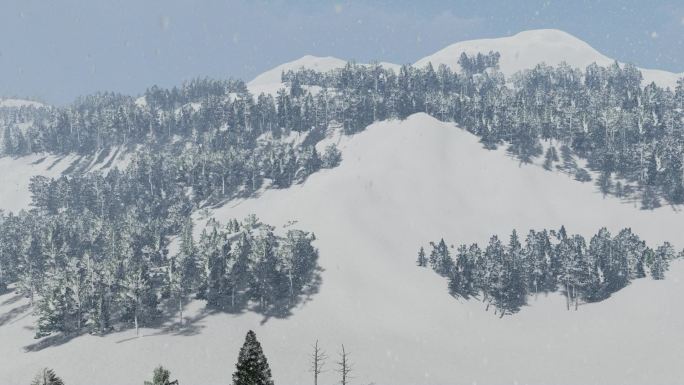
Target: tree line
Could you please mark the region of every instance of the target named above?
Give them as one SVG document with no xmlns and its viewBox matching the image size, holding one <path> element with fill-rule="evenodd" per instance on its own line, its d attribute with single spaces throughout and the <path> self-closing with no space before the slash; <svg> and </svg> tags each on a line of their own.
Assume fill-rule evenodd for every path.
<svg viewBox="0 0 684 385">
<path fill-rule="evenodd" d="M 232 385 L 273 385 L 272 373 L 264 351 L 254 332 L 249 330 L 239 353 L 235 371 L 232 376 Z M 336 371 L 340 374 L 340 385 L 348 385 L 351 378 L 352 366 L 349 353 L 342 344 Z M 151 381 L 144 381 L 144 385 L 179 385 L 178 380 L 171 380 L 171 372 L 161 365 L 154 369 Z M 32 385 L 64 385 L 64 381 L 52 369 L 44 368 L 34 378 Z M 318 384 L 318 378 L 327 357 L 318 346 L 318 341 L 316 341 L 312 356 L 312 368 L 317 368 L 312 372 L 314 376 L 314 385 Z"/>
<path fill-rule="evenodd" d="M 204 299 L 211 309 L 234 312 L 249 310 L 269 316 L 284 316 L 306 296 L 315 292 L 319 284 L 318 251 L 313 247 L 314 235 L 300 230 L 290 229 L 283 235 L 276 234 L 275 229 L 251 216 L 242 221 L 230 220 L 225 226 L 211 219 L 196 243 L 193 237 L 193 222 L 186 211 L 189 203 L 171 192 L 150 195 L 159 199 L 146 199 L 144 192 L 139 196 L 140 204 L 123 204 L 117 199 L 126 199 L 116 187 L 127 182 L 120 180 L 99 190 L 93 185 L 66 181 L 71 193 L 58 196 L 44 196 L 61 189 L 41 189 L 32 184 L 36 209 L 16 215 L 0 213 L 0 291 L 16 282 L 16 289 L 31 299 L 36 317 L 36 338 L 56 333 L 106 333 L 116 328 L 148 326 L 160 320 L 162 303 L 167 303 L 178 308 L 179 325 L 183 323 L 182 311 L 186 301 L 194 297 Z M 179 232 L 178 253 L 169 253 L 170 238 Z"/>
<path fill-rule="evenodd" d="M 332 91 L 327 106 L 334 105 L 334 118 L 343 123 L 347 132 L 357 132 L 373 121 L 394 118 L 402 119 L 416 112 L 425 112 L 441 120 L 454 122 L 478 136 L 486 148 L 493 148 L 506 143 L 509 153 L 523 162 L 531 162 L 534 158 L 545 155 L 545 168 L 557 168 L 572 175 L 580 181 L 591 181 L 591 175 L 574 160 L 578 158 L 588 161 L 586 166 L 600 174 L 596 183 L 604 193 L 626 198 L 640 199 L 644 208 L 658 208 L 662 199 L 675 204 L 684 203 L 684 79 L 679 80 L 675 89 L 663 88 L 653 83 L 642 86 L 643 76 L 637 68 L 629 64 L 621 66 L 617 62 L 607 67 L 591 64 L 583 70 L 564 64 L 553 67 L 541 63 L 534 68 L 520 72 L 507 79 L 498 69 L 499 53 L 492 52 L 474 56 L 462 55 L 459 60 L 461 72 L 454 72 L 442 64 L 435 70 L 430 63 L 422 69 L 404 65 L 397 74 L 378 65 L 372 67 L 350 64 L 341 69 L 323 73 L 310 70 L 288 71 L 282 75 L 293 91 L 312 84 Z M 544 155 L 543 141 L 553 141 L 558 148 L 551 146 Z"/>
<path fill-rule="evenodd" d="M 436 273 L 447 278 L 449 293 L 460 298 L 481 298 L 489 306 L 493 306 L 500 316 L 514 313 L 527 304 L 528 296 L 559 291 L 565 296 L 568 310 L 573 306 L 576 310 L 580 303 L 587 303 L 600 301 L 626 286 L 634 279 L 642 278 L 648 275 L 657 280 L 664 279 L 671 260 L 684 257 L 684 250 L 677 256 L 672 245 L 667 242 L 653 250 L 627 227 L 614 236 L 604 227 L 587 242 L 582 235 L 569 235 L 562 226 L 558 231 L 540 231 L 530 230 L 523 243 L 514 229 L 506 245 L 495 234 L 483 250 L 477 243 L 448 247 L 444 239 L 430 243 L 431 250 L 428 256 L 422 246 L 418 252 L 417 265 L 423 267 L 430 266 Z"/>
<path fill-rule="evenodd" d="M 510 153 L 525 163 L 544 154 L 541 142 L 553 140 L 559 148 L 548 149 L 545 160 L 546 168 L 558 168 L 583 181 L 591 180 L 590 174 L 573 160 L 577 157 L 586 160 L 588 167 L 601 175 L 596 182 L 604 192 L 628 198 L 640 198 L 645 209 L 657 207 L 662 199 L 675 204 L 684 202 L 684 79 L 680 80 L 674 90 L 660 87 L 653 83 L 642 86 L 643 76 L 635 66 L 616 63 L 604 68 L 593 63 L 582 70 L 563 64 L 553 67 L 541 64 L 507 78 L 498 70 L 499 53 L 463 55 L 458 59 L 462 71 L 454 72 L 446 66 L 417 68 L 405 64 L 397 73 L 377 65 L 357 65 L 350 62 L 343 68 L 323 73 L 308 69 L 284 72 L 282 78 L 287 86 L 275 95 L 251 95 L 242 81 L 198 79 L 170 89 L 151 87 L 140 99 L 106 92 L 84 97 L 64 108 L 26 108 L 4 120 L 4 153 L 17 155 L 40 151 L 89 154 L 119 146 L 131 149 L 176 145 L 174 156 L 188 160 L 188 167 L 200 168 L 205 178 L 207 163 L 212 164 L 208 183 L 224 183 L 229 170 L 269 178 L 282 187 L 301 177 L 296 175 L 300 169 L 313 170 L 317 161 L 311 149 L 332 122 L 341 123 L 347 133 L 359 132 L 374 121 L 395 118 L 402 119 L 416 112 L 424 112 L 444 121 L 453 121 L 479 136 L 486 147 L 491 148 L 506 143 Z M 298 151 L 275 139 L 288 137 L 293 131 L 305 137 Z M 229 186 L 251 185 L 244 181 Z M 271 143 L 258 147 L 258 141 Z M 558 151 L 564 156 L 558 163 Z"/>
</svg>

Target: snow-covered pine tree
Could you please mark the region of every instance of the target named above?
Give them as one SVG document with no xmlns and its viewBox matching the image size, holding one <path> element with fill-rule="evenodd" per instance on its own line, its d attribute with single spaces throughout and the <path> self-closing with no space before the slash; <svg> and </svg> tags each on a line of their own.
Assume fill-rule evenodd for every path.
<svg viewBox="0 0 684 385">
<path fill-rule="evenodd" d="M 545 158 L 543 166 L 546 170 L 551 170 L 553 169 L 553 165 L 554 163 L 559 161 L 559 159 L 556 148 L 554 146 L 550 146 L 547 150 L 545 154 Z"/>
<path fill-rule="evenodd" d="M 229 260 L 230 264 L 227 267 L 227 281 L 230 292 L 230 302 L 231 310 L 235 310 L 241 308 L 248 299 L 246 292 L 251 284 L 251 278 L 249 273 L 250 267 L 251 241 L 246 232 L 244 230 L 233 243 L 230 252 L 231 256 Z"/>
<path fill-rule="evenodd" d="M 264 312 L 271 308 L 279 298 L 281 294 L 286 294 L 288 290 L 279 290 L 285 282 L 286 278 L 282 276 L 279 267 L 279 262 L 276 253 L 276 239 L 270 227 L 263 224 L 259 230 L 259 234 L 254 239 L 250 260 L 253 267 L 252 272 L 253 284 L 250 286 L 252 299 L 258 302 L 261 311 Z"/>
<path fill-rule="evenodd" d="M 650 269 L 652 278 L 656 280 L 661 280 L 665 278 L 665 273 L 669 267 L 669 262 L 674 256 L 674 249 L 669 242 L 665 242 L 665 243 L 657 248 L 649 264 Z"/>
<path fill-rule="evenodd" d="M 273 385 L 272 374 L 266 357 L 258 340 L 254 332 L 251 329 L 247 334 L 243 345 L 239 353 L 238 361 L 236 365 L 236 370 L 233 375 L 233 385 Z"/>
<path fill-rule="evenodd" d="M 280 274 L 286 276 L 289 295 L 290 304 L 294 304 L 297 294 L 304 288 L 307 283 L 312 281 L 312 277 L 316 270 L 318 255 L 318 251 L 312 246 L 311 242 L 316 239 L 314 235 L 300 230 L 288 230 L 285 238 L 281 240 L 281 244 L 278 253 L 278 257 L 280 268 Z"/>
<path fill-rule="evenodd" d="M 145 381 L 143 385 L 177 385 L 179 384 L 178 380 L 170 381 L 170 371 L 166 369 L 161 365 L 154 369 L 152 381 Z"/>
<path fill-rule="evenodd" d="M 424 248 L 421 246 L 419 250 L 417 260 L 416 262 L 417 266 L 424 267 L 428 266 L 427 265 L 427 258 L 425 254 Z"/>
<path fill-rule="evenodd" d="M 47 368 L 43 368 L 34 378 L 30 385 L 64 385 L 63 380 L 58 376 L 56 374 L 52 369 Z"/>
<path fill-rule="evenodd" d="M 449 250 L 449 248 L 445 242 L 443 237 L 438 244 L 431 243 L 433 249 L 430 255 L 429 263 L 432 267 L 437 273 L 441 275 L 446 276 L 451 272 L 451 268 L 453 264 Z"/>
<path fill-rule="evenodd" d="M 323 168 L 333 168 L 340 164 L 342 158 L 341 153 L 334 144 L 329 144 L 325 149 L 321 158 L 322 163 L 321 166 Z"/>
</svg>

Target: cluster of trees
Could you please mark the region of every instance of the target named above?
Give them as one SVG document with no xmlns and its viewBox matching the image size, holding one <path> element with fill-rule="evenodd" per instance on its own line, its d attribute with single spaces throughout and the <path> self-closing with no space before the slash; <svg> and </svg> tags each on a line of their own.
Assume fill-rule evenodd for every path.
<svg viewBox="0 0 684 385">
<path fill-rule="evenodd" d="M 17 215 L 0 213 L 0 291 L 16 281 L 18 290 L 34 301 L 37 318 L 36 337 L 57 333 L 106 333 L 114 327 L 148 325 L 160 319 L 163 301 L 177 303 L 181 324 L 184 301 L 193 295 L 207 300 L 209 306 L 228 311 L 241 311 L 251 305 L 251 310 L 265 314 L 284 315 L 300 298 L 318 285 L 317 251 L 312 245 L 314 235 L 291 228 L 284 237 L 276 235 L 273 228 L 251 216 L 241 222 L 232 219 L 225 227 L 212 220 L 195 244 L 188 197 L 171 187 L 162 188 L 155 179 L 129 180 L 130 175 L 112 172 L 104 178 L 93 176 L 48 181 L 44 178 L 35 178 L 31 184 L 35 209 Z M 170 236 L 181 233 L 179 252 L 169 253 Z"/>
<path fill-rule="evenodd" d="M 652 83 L 642 87 L 642 75 L 636 67 L 616 63 L 605 68 L 593 64 L 582 70 L 563 64 L 553 67 L 542 64 L 506 79 L 498 70 L 499 53 L 491 52 L 470 57 L 464 53 L 459 60 L 461 72 L 453 72 L 447 66 L 416 68 L 406 65 L 397 73 L 377 65 L 368 66 L 349 63 L 343 68 L 325 73 L 305 69 L 285 72 L 282 76 L 288 87 L 275 95 L 251 95 L 243 82 L 199 79 L 171 89 L 151 88 L 140 98 L 104 93 L 83 97 L 65 108 L 26 108 L 3 118 L 3 148 L 5 153 L 17 155 L 40 151 L 90 154 L 120 146 L 145 152 L 162 147 L 169 157 L 186 161 L 183 170 L 188 178 L 199 178 L 198 185 L 210 185 L 223 196 L 242 186 L 258 188 L 261 178 L 271 179 L 277 187 L 285 187 L 304 178 L 324 163 L 333 167 L 340 154 L 331 148 L 326 160 L 314 148 L 331 122 L 341 123 L 347 133 L 358 132 L 374 121 L 395 118 L 402 119 L 415 112 L 425 112 L 445 121 L 454 121 L 480 137 L 486 147 L 491 148 L 507 142 L 511 153 L 526 163 L 543 154 L 542 140 L 554 140 L 564 158 L 558 163 L 558 148 L 548 149 L 545 164 L 548 169 L 557 167 L 584 181 L 591 179 L 589 173 L 574 162 L 575 157 L 585 159 L 589 168 L 601 173 L 597 181 L 604 193 L 641 199 L 645 208 L 657 207 L 663 198 L 672 203 L 684 203 L 684 79 L 680 80 L 675 90 L 661 88 Z M 294 131 L 305 138 L 297 145 L 279 138 L 288 137 Z M 198 197 L 207 198 L 203 186 L 199 186 Z"/>
<path fill-rule="evenodd" d="M 240 311 L 250 304 L 254 304 L 253 310 L 265 314 L 282 314 L 298 303 L 301 296 L 310 294 L 317 289 L 319 282 L 318 251 L 311 245 L 315 238 L 314 234 L 290 228 L 282 238 L 276 235 L 273 227 L 258 221 L 255 216 L 249 216 L 242 224 L 233 219 L 222 231 L 211 219 L 209 225 L 210 231 L 204 230 L 195 249 L 189 228 L 185 230 L 181 238 L 180 252 L 175 263 L 179 276 L 179 298 L 183 298 L 183 292 L 195 288 L 200 298 L 206 299 L 210 306 L 234 312 Z M 196 266 L 194 252 L 202 256 L 202 270 L 198 273 L 188 272 Z M 192 280 L 198 277 L 199 281 L 193 285 Z"/>
<path fill-rule="evenodd" d="M 35 121 L 41 121 L 47 118 L 50 114 L 51 108 L 47 106 L 30 104 L 17 107 L 0 107 L 0 137 L 2 137 L 2 142 L 0 145 L 0 152 L 7 154 L 26 154 L 35 151 L 32 147 L 34 143 L 30 138 L 39 136 L 39 128 Z"/>
<path fill-rule="evenodd" d="M 333 112 L 333 119 L 344 123 L 347 133 L 363 129 L 369 122 L 391 118 L 402 119 L 413 113 L 424 112 L 444 121 L 454 121 L 478 136 L 488 149 L 507 142 L 509 152 L 525 163 L 543 154 L 542 141 L 553 141 L 560 147 L 563 163 L 558 163 L 558 149 L 548 150 L 545 163 L 548 169 L 557 166 L 583 182 L 591 179 L 589 173 L 574 162 L 575 156 L 586 160 L 589 168 L 601 173 L 597 181 L 603 192 L 628 197 L 641 197 L 644 208 L 657 207 L 662 197 L 672 203 L 684 203 L 684 79 L 680 80 L 675 90 L 662 88 L 652 83 L 642 87 L 642 75 L 635 66 L 615 63 L 607 68 L 592 64 L 582 71 L 564 64 L 553 67 L 542 64 L 506 79 L 498 70 L 498 53 L 469 57 L 464 54 L 459 61 L 462 71 L 454 74 L 447 66 L 416 68 L 404 65 L 397 74 L 378 65 L 372 67 L 350 64 L 341 69 L 322 74 L 311 70 L 291 71 L 283 74 L 283 79 L 294 89 L 301 89 L 305 85 L 315 85 L 334 92 L 326 93 L 326 107 Z"/>
<path fill-rule="evenodd" d="M 232 376 L 233 385 L 273 385 L 272 373 L 263 349 L 254 332 L 249 330 L 239 353 L 235 371 Z M 351 377 L 352 367 L 348 351 L 342 346 L 337 371 L 340 375 L 340 385 L 347 385 Z M 144 381 L 144 385 L 179 385 L 178 380 L 171 380 L 171 372 L 162 366 L 154 369 L 152 381 Z M 35 377 L 31 385 L 64 385 L 63 381 L 52 369 L 44 368 Z M 318 342 L 316 342 L 312 356 L 312 371 L 314 375 L 314 385 L 318 385 L 318 378 L 327 357 L 318 346 Z"/>
<path fill-rule="evenodd" d="M 279 139 L 283 133 L 273 117 L 257 118 L 243 82 L 198 80 L 170 90 L 151 88 L 142 100 L 106 93 L 82 98 L 68 108 L 25 108 L 1 110 L 0 119 L 5 126 L 4 153 L 18 155 L 38 151 L 102 156 L 118 146 L 133 150 L 126 168 L 79 174 L 75 172 L 55 179 L 39 176 L 31 178 L 32 209 L 18 213 L 0 213 L 0 291 L 15 281 L 19 290 L 36 302 L 37 337 L 56 332 L 74 333 L 86 330 L 104 334 L 115 325 L 146 325 L 158 319 L 161 301 L 177 301 L 182 322 L 183 300 L 192 294 L 207 300 L 209 306 L 235 312 L 249 308 L 264 314 L 284 314 L 317 284 L 317 252 L 311 245 L 313 234 L 290 229 L 284 237 L 276 236 L 273 228 L 250 218 L 243 223 L 232 221 L 227 230 L 216 224 L 193 244 L 191 212 L 201 206 L 220 202 L 238 195 L 247 195 L 261 188 L 267 178 L 273 187 L 284 187 L 300 182 L 321 167 L 334 167 L 340 160 L 340 152 L 332 145 L 319 155 L 313 139 L 299 143 Z M 180 234 L 182 239 L 181 254 L 169 255 L 169 240 Z M 273 98 L 263 99 L 275 109 Z"/>
<path fill-rule="evenodd" d="M 459 246 L 455 250 L 447 245 L 443 239 L 436 243 L 431 243 L 432 250 L 426 255 L 424 248 L 420 248 L 417 261 L 418 266 L 430 266 L 439 274 L 447 278 L 449 290 L 453 295 L 464 298 L 479 297 L 489 306 L 493 305 L 500 315 L 515 313 L 526 304 L 530 295 L 561 290 L 567 300 L 568 310 L 572 305 L 576 309 L 580 302 L 593 302 L 600 301 L 628 285 L 631 280 L 644 277 L 649 273 L 652 278 L 658 280 L 663 279 L 672 259 L 677 258 L 673 246 L 667 242 L 653 250 L 627 227 L 613 237 L 605 227 L 601 229 L 588 242 L 580 235 L 569 235 L 563 226 L 559 231 L 530 231 L 523 243 L 514 229 L 507 245 L 493 235 L 484 250 L 477 244 Z M 684 258 L 683 250 L 678 258 Z"/>
<path fill-rule="evenodd" d="M 10 155 L 20 155 L 43 151 L 59 154 L 76 153 L 84 155 L 96 155 L 102 159 L 116 149 L 122 153 L 133 152 L 150 163 L 163 164 L 170 174 L 167 183 L 175 183 L 192 189 L 193 200 L 197 205 L 201 202 L 215 203 L 239 194 L 248 194 L 260 188 L 266 178 L 275 187 L 286 187 L 302 181 L 309 175 L 317 170 L 336 166 L 340 160 L 340 152 L 332 144 L 320 153 L 315 147 L 330 119 L 295 118 L 306 102 L 304 95 L 297 97 L 282 94 L 277 98 L 261 95 L 255 103 L 242 82 L 234 81 L 194 80 L 179 88 L 165 90 L 154 87 L 138 100 L 122 95 L 102 93 L 81 98 L 72 105 L 64 108 L 27 108 L 4 115 L 3 153 Z M 289 135 L 293 130 L 300 132 L 301 142 L 280 139 Z"/>
</svg>

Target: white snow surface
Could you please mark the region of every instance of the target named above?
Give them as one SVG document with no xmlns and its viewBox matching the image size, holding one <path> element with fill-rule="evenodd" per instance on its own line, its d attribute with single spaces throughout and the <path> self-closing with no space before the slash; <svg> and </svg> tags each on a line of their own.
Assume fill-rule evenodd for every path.
<svg viewBox="0 0 684 385">
<path fill-rule="evenodd" d="M 42 103 L 38 102 L 29 100 L 19 99 L 0 99 L 0 108 L 12 108 L 31 107 L 35 107 L 37 108 L 46 106 Z"/>
<path fill-rule="evenodd" d="M 163 363 L 182 384 L 228 384 L 246 331 L 254 329 L 270 362 L 276 384 L 313 383 L 307 366 L 312 343 L 317 339 L 330 357 L 319 383 L 338 382 L 333 363 L 343 342 L 354 364 L 353 384 L 443 384 L 466 383 L 499 384 L 609 384 L 680 383 L 684 375 L 681 359 L 684 354 L 684 299 L 684 261 L 674 261 L 665 281 L 640 279 L 603 302 L 581 306 L 578 311 L 566 311 L 561 295 L 540 296 L 517 314 L 499 319 L 480 302 L 457 300 L 448 294 L 445 280 L 429 270 L 414 266 L 417 248 L 443 236 L 451 243 L 486 242 L 492 233 L 506 238 L 514 227 L 523 235 L 531 228 L 557 228 L 564 224 L 570 232 L 589 236 L 605 225 L 613 232 L 629 226 L 652 246 L 669 239 L 681 250 L 684 214 L 670 208 L 644 212 L 616 199 L 604 199 L 591 184 L 583 184 L 533 165 L 519 165 L 502 151 L 484 151 L 477 138 L 452 124 L 440 122 L 422 113 L 404 120 L 375 123 L 363 132 L 338 142 L 344 158 L 339 167 L 312 174 L 305 183 L 286 189 L 265 191 L 260 197 L 230 202 L 211 213 L 221 221 L 254 213 L 280 229 L 293 219 L 296 227 L 315 232 L 323 270 L 321 290 L 286 319 L 267 319 L 253 313 L 201 315 L 201 302 L 190 303 L 185 314 L 199 316 L 184 333 L 143 328 L 144 337 L 136 338 L 132 329 L 101 337 L 84 336 L 31 353 L 23 348 L 33 343 L 32 317 L 25 301 L 10 294 L 0 295 L 0 357 L 11 357 L 11 365 L 0 365 L 0 384 L 27 383 L 41 366 L 53 367 L 69 385 L 139 383 L 150 378 L 154 367 Z"/>
<path fill-rule="evenodd" d="M 571 66 L 583 70 L 589 65 L 594 62 L 602 66 L 607 66 L 613 64 L 615 60 L 605 56 L 585 42 L 566 32 L 555 29 L 540 29 L 524 31 L 507 37 L 463 41 L 450 45 L 445 48 L 417 61 L 414 66 L 422 67 L 431 62 L 436 69 L 439 64 L 445 64 L 454 71 L 461 70 L 458 61 L 463 52 L 470 55 L 492 51 L 497 51 L 501 54 L 500 63 L 500 70 L 507 76 L 526 69 L 531 69 L 542 62 L 552 66 L 565 62 Z M 641 68 L 644 85 L 654 81 L 658 86 L 674 88 L 679 78 L 684 77 L 684 73 L 675 73 L 659 70 Z"/>
</svg>

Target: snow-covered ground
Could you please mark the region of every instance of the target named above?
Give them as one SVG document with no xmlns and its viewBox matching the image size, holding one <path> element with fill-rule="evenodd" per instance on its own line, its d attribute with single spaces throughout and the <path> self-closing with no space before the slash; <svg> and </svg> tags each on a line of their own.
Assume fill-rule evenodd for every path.
<svg viewBox="0 0 684 385">
<path fill-rule="evenodd" d="M 141 383 L 159 363 L 167 366 L 182 384 L 227 384 L 247 329 L 254 329 L 272 366 L 275 381 L 281 384 L 312 383 L 307 363 L 311 344 L 317 339 L 331 357 L 319 383 L 338 382 L 333 367 L 339 347 L 344 342 L 354 364 L 353 383 L 399 384 L 496 383 L 573 384 L 580 383 L 607 384 L 680 383 L 684 374 L 680 361 L 684 353 L 683 320 L 684 262 L 675 261 L 665 281 L 638 280 L 603 302 L 581 306 L 579 311 L 567 311 L 560 295 L 540 296 L 517 314 L 500 319 L 479 302 L 454 300 L 447 292 L 445 280 L 429 270 L 414 266 L 417 247 L 442 236 L 453 242 L 486 242 L 492 233 L 507 237 L 511 229 L 567 227 L 569 232 L 590 236 L 602 225 L 613 231 L 629 226 L 652 246 L 669 239 L 681 250 L 684 215 L 668 207 L 646 212 L 613 198 L 602 198 L 592 184 L 583 184 L 535 165 L 521 166 L 502 151 L 485 151 L 473 135 L 421 113 L 402 121 L 377 122 L 360 134 L 339 140 L 344 159 L 339 167 L 313 174 L 304 184 L 281 190 L 266 190 L 260 197 L 230 202 L 211 213 L 220 220 L 256 213 L 264 222 L 281 227 L 294 219 L 296 227 L 315 232 L 323 269 L 321 290 L 286 319 L 263 319 L 257 314 L 202 316 L 200 302 L 190 304 L 186 314 L 198 317 L 184 332 L 145 329 L 140 339 L 132 329 L 102 337 L 84 336 L 37 351 L 25 351 L 34 341 L 27 301 L 7 294 L 0 296 L 0 357 L 11 357 L 11 365 L 0 365 L 0 384 L 26 383 L 41 366 L 53 367 L 70 385 Z"/>
<path fill-rule="evenodd" d="M 605 56 L 583 41 L 563 31 L 554 29 L 540 29 L 524 31 L 508 37 L 464 41 L 453 44 L 435 53 L 417 61 L 414 66 L 423 67 L 430 61 L 435 68 L 440 64 L 445 64 L 453 70 L 461 70 L 458 61 L 463 52 L 469 55 L 494 51 L 501 53 L 500 64 L 500 69 L 507 77 L 521 70 L 534 68 L 538 64 L 542 62 L 552 66 L 565 62 L 571 66 L 582 69 L 594 62 L 602 66 L 608 66 L 614 63 L 614 59 Z M 641 69 L 644 85 L 654 81 L 657 85 L 674 89 L 679 78 L 684 77 L 684 73 L 677 74 L 661 70 L 649 69 Z"/>
<path fill-rule="evenodd" d="M 12 108 L 31 107 L 35 107 L 37 108 L 42 107 L 46 106 L 42 103 L 34 101 L 21 99 L 4 99 L 0 98 L 0 108 Z"/>
</svg>

